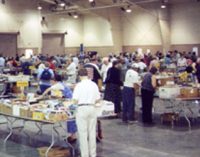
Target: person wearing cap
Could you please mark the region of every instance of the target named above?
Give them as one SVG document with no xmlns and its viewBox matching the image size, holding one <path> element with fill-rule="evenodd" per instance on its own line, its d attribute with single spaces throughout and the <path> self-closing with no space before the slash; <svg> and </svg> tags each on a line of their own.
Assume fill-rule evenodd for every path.
<svg viewBox="0 0 200 157">
<path fill-rule="evenodd" d="M 152 113 L 153 102 L 155 90 L 156 88 L 156 78 L 155 74 L 157 73 L 157 69 L 156 67 L 152 67 L 145 75 L 142 82 L 141 92 L 142 100 L 142 119 L 143 123 L 149 125 L 153 124 Z"/>
<path fill-rule="evenodd" d="M 123 107 L 122 117 L 122 121 L 125 123 L 133 124 L 133 123 L 135 120 L 135 114 L 134 116 L 135 110 L 135 91 L 134 86 L 139 83 L 139 76 L 138 71 L 137 73 L 139 67 L 138 64 L 134 63 L 128 71 L 126 72 L 124 86 L 122 93 Z"/>
<path fill-rule="evenodd" d="M 100 99 L 100 93 L 98 87 L 93 81 L 89 79 L 88 75 L 87 70 L 83 68 L 84 69 L 80 69 L 79 74 L 81 82 L 78 83 L 75 88 L 73 94 L 73 100 L 75 100 L 78 105 L 78 107 L 76 115 L 76 122 L 78 130 L 80 145 L 80 147 L 81 157 L 96 157 L 96 134 L 97 116 L 95 113 L 95 105 Z"/>
<path fill-rule="evenodd" d="M 101 73 L 97 64 L 97 52 L 91 52 L 90 57 L 90 62 L 85 64 L 84 67 L 87 71 L 88 73 L 88 77 L 94 82 L 98 85 L 100 80 L 102 79 L 101 77 Z"/>
</svg>

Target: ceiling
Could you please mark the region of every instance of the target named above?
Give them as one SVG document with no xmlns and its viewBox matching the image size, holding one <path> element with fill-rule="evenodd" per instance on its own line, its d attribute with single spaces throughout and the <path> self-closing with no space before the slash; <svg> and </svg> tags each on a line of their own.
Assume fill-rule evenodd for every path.
<svg viewBox="0 0 200 157">
<path fill-rule="evenodd" d="M 137 5 L 141 7 L 145 6 L 144 5 L 148 6 L 147 5 L 155 3 L 157 4 L 161 4 L 162 1 L 164 1 L 171 5 L 177 4 L 180 3 L 191 3 L 199 1 L 200 0 L 95 0 L 95 3 L 93 7 L 91 4 L 88 0 L 40 0 L 42 3 L 48 5 L 51 11 L 56 12 L 80 12 L 82 13 L 94 10 L 100 10 L 114 8 L 118 8 L 130 5 Z M 58 7 L 57 3 L 58 4 L 62 2 L 63 1 L 67 4 L 66 7 Z"/>
</svg>

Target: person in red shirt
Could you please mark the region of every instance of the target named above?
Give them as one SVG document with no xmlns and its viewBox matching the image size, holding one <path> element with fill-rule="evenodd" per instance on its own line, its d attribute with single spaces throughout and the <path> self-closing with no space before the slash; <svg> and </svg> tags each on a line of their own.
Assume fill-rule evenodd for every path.
<svg viewBox="0 0 200 157">
<path fill-rule="evenodd" d="M 53 58 L 50 58 L 48 62 L 49 64 L 49 68 L 53 70 L 54 72 L 56 68 L 56 67 L 54 63 Z"/>
</svg>

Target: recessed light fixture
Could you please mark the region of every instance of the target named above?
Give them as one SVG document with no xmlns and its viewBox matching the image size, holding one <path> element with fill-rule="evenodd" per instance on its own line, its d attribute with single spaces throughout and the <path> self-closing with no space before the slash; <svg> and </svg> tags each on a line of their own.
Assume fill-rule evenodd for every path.
<svg viewBox="0 0 200 157">
<path fill-rule="evenodd" d="M 127 8 L 126 11 L 127 13 L 131 13 L 132 11 L 132 9 L 131 8 Z"/>
<path fill-rule="evenodd" d="M 162 9 L 165 9 L 166 7 L 165 3 L 164 5 L 163 3 L 161 6 Z"/>
<path fill-rule="evenodd" d="M 169 1 L 163 0 L 162 0 L 161 4 L 161 8 L 164 9 L 166 8 L 166 3 Z"/>
<path fill-rule="evenodd" d="M 132 12 L 132 8 L 131 10 L 130 6 L 126 6 L 128 7 L 121 7 L 121 10 L 127 13 L 131 13 Z"/>
<path fill-rule="evenodd" d="M 59 5 L 59 6 L 64 7 L 65 7 L 66 4 L 63 2 L 62 1 Z"/>
<path fill-rule="evenodd" d="M 75 15 L 74 13 L 73 18 L 77 19 L 79 17 L 76 13 Z"/>
<path fill-rule="evenodd" d="M 38 6 L 37 8 L 38 10 L 42 10 L 42 6 Z"/>
</svg>

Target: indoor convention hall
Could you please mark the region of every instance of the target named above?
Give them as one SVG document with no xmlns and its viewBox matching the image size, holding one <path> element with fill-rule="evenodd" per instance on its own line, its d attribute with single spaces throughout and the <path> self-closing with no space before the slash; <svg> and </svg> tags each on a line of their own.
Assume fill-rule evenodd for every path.
<svg viewBox="0 0 200 157">
<path fill-rule="evenodd" d="M 200 157 L 200 0 L 0 0 L 0 157 Z"/>
</svg>

